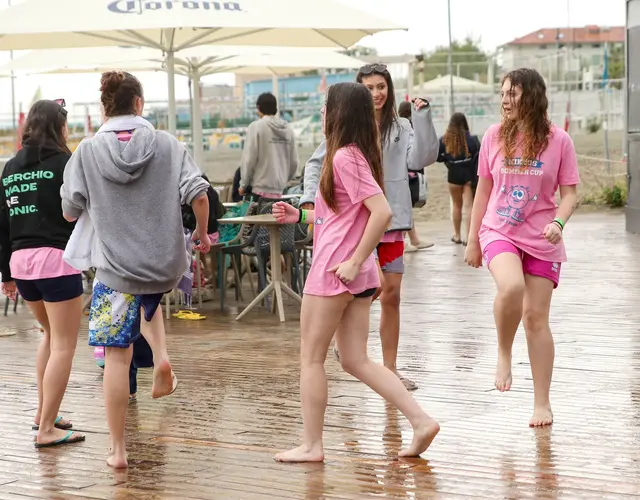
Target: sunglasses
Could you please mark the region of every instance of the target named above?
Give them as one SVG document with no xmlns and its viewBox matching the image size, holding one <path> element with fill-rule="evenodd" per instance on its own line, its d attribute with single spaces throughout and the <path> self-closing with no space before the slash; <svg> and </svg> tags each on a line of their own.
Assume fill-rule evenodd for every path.
<svg viewBox="0 0 640 500">
<path fill-rule="evenodd" d="M 369 64 L 362 66 L 359 70 L 360 73 L 364 75 L 368 75 L 374 73 L 382 73 L 386 71 L 387 69 L 387 65 L 383 64 Z"/>
<path fill-rule="evenodd" d="M 63 108 L 67 107 L 66 106 L 66 102 L 64 98 L 60 98 L 62 99 L 54 99 L 53 102 L 54 102 L 60 106 L 60 113 L 64 116 L 66 117 L 67 115 L 67 110 Z"/>
</svg>

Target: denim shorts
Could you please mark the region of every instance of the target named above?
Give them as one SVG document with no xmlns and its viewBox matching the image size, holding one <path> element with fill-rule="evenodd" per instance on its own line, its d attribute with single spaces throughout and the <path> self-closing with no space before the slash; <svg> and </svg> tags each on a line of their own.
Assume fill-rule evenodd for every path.
<svg viewBox="0 0 640 500">
<path fill-rule="evenodd" d="M 89 345 L 106 347 L 127 348 L 133 344 L 141 335 L 140 327 L 142 310 L 146 321 L 151 321 L 163 298 L 163 293 L 156 294 L 136 295 L 119 292 L 107 286 L 95 279 L 89 318 Z"/>
<path fill-rule="evenodd" d="M 62 302 L 78 298 L 83 295 L 84 291 L 82 278 L 82 274 L 76 274 L 45 279 L 29 280 L 15 279 L 16 286 L 20 295 L 28 302 L 36 302 L 43 301 L 51 303 Z"/>
</svg>

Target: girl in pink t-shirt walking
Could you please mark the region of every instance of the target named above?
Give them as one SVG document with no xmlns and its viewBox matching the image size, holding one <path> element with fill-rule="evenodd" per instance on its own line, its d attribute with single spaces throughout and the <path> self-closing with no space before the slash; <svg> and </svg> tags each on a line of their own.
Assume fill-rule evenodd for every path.
<svg viewBox="0 0 640 500">
<path fill-rule="evenodd" d="M 382 190 L 383 176 L 379 134 L 375 119 L 373 99 L 369 90 L 360 83 L 339 83 L 329 88 L 326 105 L 325 124 L 327 151 L 320 178 L 320 187 L 315 202 L 315 210 L 299 210 L 285 203 L 276 203 L 272 213 L 282 223 L 315 223 L 314 260 L 305 287 L 301 313 L 301 396 L 304 426 L 303 446 L 274 456 L 280 462 L 311 462 L 324 460 L 322 433 L 328 396 L 327 380 L 324 367 L 327 351 L 334 333 L 340 346 L 340 361 L 345 370 L 369 386 L 403 413 L 411 423 L 414 433 L 412 444 L 401 452 L 400 456 L 417 456 L 426 450 L 439 431 L 438 423 L 425 413 L 391 370 L 370 360 L 367 355 L 370 310 L 373 296 L 381 285 L 379 270 L 373 252 L 391 221 L 392 213 Z"/>
<path fill-rule="evenodd" d="M 519 69 L 509 73 L 503 78 L 501 94 L 503 121 L 489 128 L 482 141 L 478 169 L 479 180 L 472 215 L 469 241 L 465 256 L 466 263 L 474 267 L 480 267 L 484 258 L 497 286 L 494 313 L 498 337 L 498 358 L 495 385 L 500 392 L 509 391 L 512 383 L 511 365 L 513 341 L 521 319 L 525 329 L 534 385 L 534 412 L 530 422 L 531 427 L 549 425 L 554 421 L 549 398 L 555 352 L 553 339 L 549 324 L 549 312 L 552 292 L 558 285 L 561 266 L 566 257 L 562 236 L 565 225 L 573 213 L 577 200 L 576 188 L 579 178 L 573 141 L 565 131 L 552 125 L 548 117 L 548 103 L 544 80 L 536 70 Z M 557 207 L 555 195 L 559 188 L 562 202 Z"/>
</svg>

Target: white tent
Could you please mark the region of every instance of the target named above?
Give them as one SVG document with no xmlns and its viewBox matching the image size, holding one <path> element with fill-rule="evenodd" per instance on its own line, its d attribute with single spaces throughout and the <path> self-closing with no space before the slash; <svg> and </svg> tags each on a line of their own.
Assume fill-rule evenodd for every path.
<svg viewBox="0 0 640 500">
<path fill-rule="evenodd" d="M 228 1 L 191 0 L 27 0 L 20 4 L 0 11 L 0 50 L 11 50 L 110 46 L 143 46 L 156 49 L 166 54 L 169 89 L 169 130 L 175 132 L 175 109 L 174 56 L 177 51 L 200 45 L 227 45 L 322 47 L 349 47 L 365 36 L 379 32 L 403 27 L 331 0 L 250 0 Z"/>
<path fill-rule="evenodd" d="M 277 77 L 311 69 L 356 69 L 365 63 L 357 59 L 340 53 L 333 49 L 317 48 L 266 47 L 218 46 L 185 49 L 176 60 L 177 71 L 191 78 L 194 87 L 193 134 L 194 155 L 197 163 L 202 166 L 203 156 L 200 91 L 198 93 L 200 77 L 216 73 L 229 73 L 270 75 L 274 76 L 274 86 L 277 90 Z M 31 73 L 73 73 L 98 72 L 110 69 L 118 69 L 130 71 L 161 71 L 166 69 L 165 63 L 155 50 L 144 48 L 131 48 L 106 47 L 100 48 L 36 50 L 16 59 L 0 68 L 0 73 L 12 71 Z"/>
<path fill-rule="evenodd" d="M 453 80 L 453 84 L 454 92 L 465 93 L 489 93 L 493 92 L 492 86 L 479 82 L 454 75 L 452 78 Z M 446 93 L 450 91 L 451 77 L 449 74 L 444 76 L 440 76 L 423 84 L 414 87 L 414 94 L 428 92 L 442 92 Z"/>
</svg>

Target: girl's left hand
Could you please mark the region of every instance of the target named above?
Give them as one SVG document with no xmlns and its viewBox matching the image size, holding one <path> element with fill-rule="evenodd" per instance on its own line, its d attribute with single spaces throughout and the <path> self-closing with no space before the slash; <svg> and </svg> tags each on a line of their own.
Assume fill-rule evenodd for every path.
<svg viewBox="0 0 640 500">
<path fill-rule="evenodd" d="M 337 278 L 341 280 L 344 284 L 348 284 L 356 278 L 360 271 L 360 266 L 350 259 L 350 260 L 344 262 L 331 268 L 326 272 L 334 272 Z"/>
<path fill-rule="evenodd" d="M 559 243 L 562 239 L 562 231 L 558 225 L 554 221 L 546 226 L 543 232 L 543 235 L 546 240 L 555 245 Z"/>
<path fill-rule="evenodd" d="M 428 101 L 425 100 L 420 98 L 415 98 L 413 101 L 415 109 L 418 110 L 419 110 L 429 105 Z"/>
<path fill-rule="evenodd" d="M 297 224 L 300 217 L 300 213 L 298 209 L 291 205 L 285 202 L 275 202 L 272 207 L 272 214 L 279 224 Z"/>
</svg>

